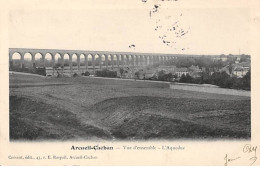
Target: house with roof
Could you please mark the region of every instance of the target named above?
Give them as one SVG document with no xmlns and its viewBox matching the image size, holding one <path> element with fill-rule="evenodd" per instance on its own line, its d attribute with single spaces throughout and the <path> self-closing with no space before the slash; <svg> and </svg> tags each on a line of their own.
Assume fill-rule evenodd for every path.
<svg viewBox="0 0 260 169">
<path fill-rule="evenodd" d="M 188 68 L 180 67 L 182 68 L 176 68 L 175 73 L 178 77 L 182 77 L 180 76 L 185 75 L 186 77 L 187 74 L 191 74 L 190 73 L 188 70 Z"/>
<path fill-rule="evenodd" d="M 193 65 L 188 68 L 189 74 L 191 76 L 194 78 L 196 78 L 201 77 L 202 69 L 199 68 L 199 66 L 195 66 Z"/>
<path fill-rule="evenodd" d="M 159 71 L 163 71 L 168 74 L 169 73 L 170 73 L 174 74 L 175 72 L 176 66 L 166 66 L 160 65 L 157 69 L 158 73 Z"/>
<path fill-rule="evenodd" d="M 233 65 L 233 69 L 232 74 L 238 77 L 239 78 L 241 78 L 247 74 L 247 73 L 250 69 L 250 62 L 240 62 L 242 63 L 237 63 Z"/>
<path fill-rule="evenodd" d="M 238 76 L 236 77 L 241 78 L 246 75 L 249 70 L 250 69 L 240 68 L 242 67 L 238 67 L 233 70 L 233 75 Z"/>
<path fill-rule="evenodd" d="M 251 66 L 250 63 L 251 62 L 240 62 L 242 63 L 237 63 L 232 66 L 235 68 L 242 68 L 246 70 L 249 70 Z"/>
</svg>

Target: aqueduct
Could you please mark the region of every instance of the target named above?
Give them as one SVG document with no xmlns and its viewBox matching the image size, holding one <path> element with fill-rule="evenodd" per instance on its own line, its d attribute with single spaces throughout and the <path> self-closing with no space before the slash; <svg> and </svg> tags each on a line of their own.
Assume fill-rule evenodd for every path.
<svg viewBox="0 0 260 169">
<path fill-rule="evenodd" d="M 69 57 L 69 66 L 71 71 L 73 66 L 72 63 L 72 56 L 76 54 L 77 60 L 77 69 L 80 70 L 80 56 L 83 55 L 84 57 L 84 61 L 85 69 L 88 70 L 88 56 L 90 55 L 92 58 L 91 65 L 93 65 L 93 69 L 95 72 L 95 67 L 96 55 L 100 61 L 99 63 L 99 67 L 101 70 L 103 66 L 101 63 L 102 57 L 105 58 L 104 65 L 107 69 L 109 61 L 108 58 L 110 56 L 111 65 L 112 69 L 115 67 L 134 66 L 139 67 L 152 65 L 158 63 L 162 63 L 163 65 L 166 60 L 177 58 L 178 57 L 172 54 L 149 53 L 122 52 L 97 51 L 74 50 L 47 49 L 40 49 L 18 48 L 9 48 L 9 62 L 13 61 L 13 55 L 17 52 L 20 56 L 20 66 L 23 67 L 25 54 L 29 53 L 31 56 L 32 66 L 35 62 L 35 58 L 36 54 L 40 54 L 43 61 L 43 67 L 45 67 L 45 57 L 47 54 L 51 55 L 51 61 L 53 67 L 55 64 L 55 54 L 59 54 L 61 58 L 61 66 L 64 66 L 64 56 L 67 54 Z"/>
</svg>

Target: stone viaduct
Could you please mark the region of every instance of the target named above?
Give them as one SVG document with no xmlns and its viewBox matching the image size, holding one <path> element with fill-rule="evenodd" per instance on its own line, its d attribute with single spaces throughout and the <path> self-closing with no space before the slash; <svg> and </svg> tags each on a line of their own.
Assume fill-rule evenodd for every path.
<svg viewBox="0 0 260 169">
<path fill-rule="evenodd" d="M 132 66 L 139 67 L 152 65 L 158 63 L 162 63 L 163 65 L 165 61 L 171 59 L 173 59 L 178 56 L 171 54 L 149 53 L 122 52 L 99 51 L 72 50 L 49 49 L 39 49 L 19 48 L 9 48 L 9 62 L 11 62 L 13 58 L 12 58 L 15 53 L 18 53 L 20 56 L 20 63 L 21 67 L 23 66 L 24 62 L 24 57 L 27 52 L 31 55 L 32 66 L 35 62 L 35 55 L 39 53 L 41 56 L 43 61 L 43 65 L 45 68 L 45 58 L 46 54 L 50 54 L 52 58 L 52 66 L 56 65 L 55 64 L 55 54 L 59 54 L 61 58 L 61 65 L 64 66 L 64 56 L 66 53 L 69 57 L 69 66 L 71 71 L 72 69 L 72 56 L 75 54 L 77 57 L 77 65 L 78 71 L 80 68 L 80 56 L 84 54 L 84 64 L 87 71 L 88 69 L 88 56 L 92 57 L 92 64 L 94 72 L 95 70 L 95 62 L 97 58 L 101 61 L 99 63 L 99 67 L 101 70 L 103 65 L 101 63 L 102 57 L 105 58 L 105 67 L 108 68 L 108 58 L 110 57 L 111 64 L 112 70 L 116 65 L 117 67 L 124 66 Z"/>
</svg>

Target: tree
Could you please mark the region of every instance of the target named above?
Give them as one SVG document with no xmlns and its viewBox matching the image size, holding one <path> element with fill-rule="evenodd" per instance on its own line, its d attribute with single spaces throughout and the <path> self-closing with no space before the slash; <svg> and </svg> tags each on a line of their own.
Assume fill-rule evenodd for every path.
<svg viewBox="0 0 260 169">
<path fill-rule="evenodd" d="M 101 77 L 117 77 L 117 72 L 116 71 L 112 71 L 105 69 L 101 70 L 96 71 L 96 76 Z M 88 76 L 89 74 L 89 72 L 87 72 L 86 71 L 85 76 Z"/>
<path fill-rule="evenodd" d="M 162 70 L 158 72 L 157 75 L 157 77 L 158 75 L 157 80 L 162 81 L 172 81 L 174 77 L 175 76 L 171 73 L 166 74 L 168 73 L 164 73 L 166 72 Z M 156 79 L 155 75 L 153 78 L 154 79 Z"/>
<path fill-rule="evenodd" d="M 182 75 L 179 81 L 179 82 L 184 83 L 193 83 L 194 79 L 188 74 L 187 75 L 183 74 Z"/>
<path fill-rule="evenodd" d="M 140 72 L 138 71 L 136 73 L 135 71 L 135 76 L 138 80 L 140 77 Z"/>
<path fill-rule="evenodd" d="M 179 82 L 184 83 L 186 83 L 187 79 L 186 81 L 186 77 L 183 73 L 180 78 Z"/>
<path fill-rule="evenodd" d="M 200 79 L 201 79 L 200 83 L 204 84 L 205 83 L 210 83 L 210 76 L 211 78 L 210 73 L 208 67 L 206 70 L 201 73 L 201 75 Z"/>
<path fill-rule="evenodd" d="M 171 73 L 165 75 L 165 80 L 168 81 L 172 81 L 174 77 L 175 76 Z"/>
<path fill-rule="evenodd" d="M 90 74 L 87 70 L 84 74 L 84 76 L 89 76 Z"/>
<path fill-rule="evenodd" d="M 9 70 L 13 70 L 14 66 L 12 59 L 9 63 Z"/>
<path fill-rule="evenodd" d="M 125 69 L 121 68 L 120 69 L 121 78 L 123 76 L 124 70 Z"/>
<path fill-rule="evenodd" d="M 230 63 L 229 61 L 229 73 L 232 74 L 233 68 L 231 61 Z"/>
<path fill-rule="evenodd" d="M 251 71 L 250 69 L 242 79 L 243 87 L 243 88 L 247 90 L 251 90 Z"/>
<path fill-rule="evenodd" d="M 164 79 L 165 71 L 162 70 L 158 72 L 158 80 L 160 81 L 164 81 Z"/>
<path fill-rule="evenodd" d="M 26 68 L 24 64 L 22 64 L 21 72 L 22 70 L 22 73 L 25 69 Z"/>
</svg>

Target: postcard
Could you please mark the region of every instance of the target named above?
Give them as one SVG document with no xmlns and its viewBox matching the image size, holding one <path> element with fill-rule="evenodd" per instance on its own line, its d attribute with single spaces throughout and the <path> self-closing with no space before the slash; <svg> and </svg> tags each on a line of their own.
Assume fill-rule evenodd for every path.
<svg viewBox="0 0 260 169">
<path fill-rule="evenodd" d="M 239 0 L 235 1 L 225 0 L 104 0 L 47 0 L 31 0 L 11 1 L 1 0 L 0 25 L 0 61 L 1 89 L 0 106 L 1 110 L 0 135 L 0 165 L 59 166 L 119 166 L 156 166 L 161 165 L 174 166 L 259 166 L 260 131 L 259 79 L 260 49 L 260 0 Z"/>
</svg>

